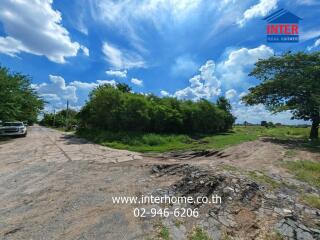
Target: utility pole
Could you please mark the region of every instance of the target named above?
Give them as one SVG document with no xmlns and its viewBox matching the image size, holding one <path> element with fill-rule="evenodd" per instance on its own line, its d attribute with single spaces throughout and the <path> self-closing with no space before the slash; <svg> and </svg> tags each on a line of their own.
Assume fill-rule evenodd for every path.
<svg viewBox="0 0 320 240">
<path fill-rule="evenodd" d="M 54 113 L 53 118 L 53 128 L 55 125 L 55 121 L 56 113 L 54 108 L 53 115 Z"/>
<path fill-rule="evenodd" d="M 66 116 L 66 129 L 68 129 L 68 120 L 69 106 L 69 102 L 67 99 L 67 103 Z"/>
</svg>

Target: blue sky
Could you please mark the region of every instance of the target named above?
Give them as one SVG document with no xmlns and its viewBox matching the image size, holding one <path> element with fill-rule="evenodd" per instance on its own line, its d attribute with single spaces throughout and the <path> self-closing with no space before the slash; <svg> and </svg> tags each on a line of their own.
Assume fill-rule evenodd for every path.
<svg viewBox="0 0 320 240">
<path fill-rule="evenodd" d="M 161 96 L 174 96 L 180 98 L 197 100 L 202 97 L 214 101 L 219 96 L 224 95 L 229 98 L 233 106 L 233 111 L 239 122 L 247 121 L 256 123 L 262 120 L 294 124 L 301 121 L 290 121 L 290 113 L 271 115 L 262 106 L 246 107 L 240 102 L 240 97 L 245 94 L 248 88 L 257 84 L 257 80 L 247 76 L 257 59 L 264 58 L 287 51 L 313 51 L 320 50 L 320 0 L 216 0 L 125 0 L 121 1 L 105 0 L 75 0 L 71 1 L 43 0 L 2 0 L 0 4 L 0 64 L 9 68 L 13 71 L 30 75 L 35 89 L 49 102 L 46 107 L 47 111 L 63 108 L 68 100 L 71 106 L 79 110 L 84 104 L 90 91 L 99 84 L 121 82 L 129 84 L 135 92 L 152 93 Z M 300 43 L 267 43 L 265 34 L 266 24 L 261 18 L 281 8 L 285 8 L 303 19 L 299 26 L 300 36 Z"/>
</svg>

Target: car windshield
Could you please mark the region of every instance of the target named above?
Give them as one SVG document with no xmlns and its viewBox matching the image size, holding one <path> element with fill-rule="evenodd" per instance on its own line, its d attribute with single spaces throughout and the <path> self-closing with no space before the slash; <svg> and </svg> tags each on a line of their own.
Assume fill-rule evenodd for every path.
<svg viewBox="0 0 320 240">
<path fill-rule="evenodd" d="M 23 123 L 17 122 L 7 122 L 3 123 L 3 126 L 24 126 Z"/>
</svg>

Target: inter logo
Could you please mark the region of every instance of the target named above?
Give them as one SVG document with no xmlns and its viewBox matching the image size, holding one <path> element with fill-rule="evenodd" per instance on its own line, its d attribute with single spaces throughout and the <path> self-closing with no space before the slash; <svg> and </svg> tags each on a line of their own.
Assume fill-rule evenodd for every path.
<svg viewBox="0 0 320 240">
<path fill-rule="evenodd" d="M 281 9 L 264 18 L 268 23 L 267 26 L 267 41 L 270 42 L 299 42 L 299 21 L 303 19 L 286 10 L 282 9 Z"/>
</svg>

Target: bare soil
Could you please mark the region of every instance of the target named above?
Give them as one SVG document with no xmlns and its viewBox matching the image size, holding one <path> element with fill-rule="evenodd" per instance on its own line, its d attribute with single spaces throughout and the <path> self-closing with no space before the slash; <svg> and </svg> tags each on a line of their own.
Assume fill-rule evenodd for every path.
<svg viewBox="0 0 320 240">
<path fill-rule="evenodd" d="M 267 239 L 267 235 L 275 230 L 282 233 L 287 231 L 289 235 L 283 235 L 291 239 L 317 239 L 320 235 L 316 231 L 320 226 L 320 211 L 299 203 L 299 191 L 288 188 L 284 185 L 275 192 L 245 176 L 247 171 L 260 171 L 282 183 L 296 184 L 318 195 L 320 190 L 299 183 L 281 165 L 281 161 L 300 159 L 320 161 L 320 154 L 301 150 L 289 154 L 291 147 L 265 139 L 241 144 L 221 151 L 170 153 L 151 157 L 137 153 L 103 147 L 58 131 L 38 126 L 29 127 L 29 132 L 27 138 L 17 138 L 0 143 L 0 239 L 142 239 L 159 238 L 159 226 L 168 226 L 172 239 L 186 239 L 195 225 L 205 229 L 213 239 L 222 239 L 227 235 L 234 239 Z M 175 195 L 209 195 L 215 192 L 223 196 L 223 204 L 219 206 L 206 205 L 200 206 L 201 216 L 197 219 L 190 218 L 184 219 L 178 224 L 176 218 L 134 218 L 133 213 L 134 205 L 116 205 L 112 203 L 112 196 L 136 196 L 149 194 L 158 195 L 168 194 Z M 293 222 L 294 227 L 287 223 L 288 219 Z M 214 178 L 216 184 L 210 185 Z M 231 171 L 228 165 L 236 169 Z"/>
</svg>

